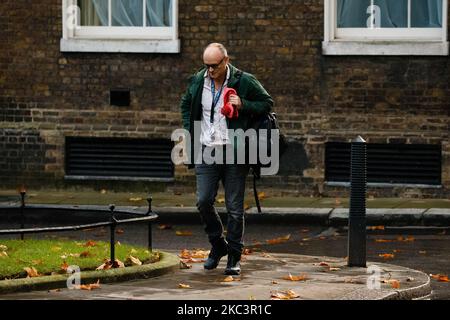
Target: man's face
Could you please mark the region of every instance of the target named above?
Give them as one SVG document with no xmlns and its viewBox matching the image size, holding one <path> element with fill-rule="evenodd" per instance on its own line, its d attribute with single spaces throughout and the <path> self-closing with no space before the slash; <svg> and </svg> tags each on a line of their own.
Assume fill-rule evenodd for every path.
<svg viewBox="0 0 450 320">
<path fill-rule="evenodd" d="M 213 79 L 218 79 L 226 74 L 226 67 L 230 58 L 224 56 L 222 52 L 216 48 L 208 48 L 205 52 L 203 58 L 203 62 L 208 71 L 208 75 Z"/>
</svg>

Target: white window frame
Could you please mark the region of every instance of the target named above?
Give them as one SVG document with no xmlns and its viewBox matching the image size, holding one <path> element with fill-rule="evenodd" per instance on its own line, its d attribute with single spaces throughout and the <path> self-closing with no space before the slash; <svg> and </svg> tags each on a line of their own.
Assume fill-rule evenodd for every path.
<svg viewBox="0 0 450 320">
<path fill-rule="evenodd" d="M 322 44 L 322 51 L 324 55 L 434 55 L 445 56 L 449 54 L 449 44 L 447 40 L 447 22 L 448 0 L 443 0 L 443 24 L 442 28 L 337 28 L 337 0 L 324 0 L 324 40 Z M 410 0 L 408 2 L 408 27 L 411 23 L 410 18 Z"/>
<path fill-rule="evenodd" d="M 60 52 L 119 52 L 142 53 L 180 53 L 180 41 L 178 38 L 178 0 L 173 0 L 173 10 L 172 15 L 173 26 L 169 27 L 151 27 L 145 26 L 146 21 L 145 12 L 145 1 L 143 1 L 144 5 L 144 26 L 138 27 L 99 26 L 78 26 L 74 28 L 69 27 L 70 20 L 68 8 L 76 5 L 77 0 L 62 0 L 62 18 L 63 35 L 60 44 Z M 108 13 L 111 15 L 111 9 Z M 111 16 L 109 21 L 111 22 Z"/>
</svg>

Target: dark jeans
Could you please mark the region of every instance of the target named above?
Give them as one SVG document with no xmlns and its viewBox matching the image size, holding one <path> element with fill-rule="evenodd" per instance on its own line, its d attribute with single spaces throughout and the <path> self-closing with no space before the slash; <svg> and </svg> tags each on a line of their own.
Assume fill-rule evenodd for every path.
<svg viewBox="0 0 450 320">
<path fill-rule="evenodd" d="M 226 238 L 229 248 L 240 253 L 242 252 L 243 246 L 244 220 L 244 205 L 245 183 L 249 168 L 245 165 L 225 164 L 197 164 L 195 168 L 197 184 L 197 207 L 200 213 L 209 241 L 213 245 L 223 237 L 223 225 L 221 220 L 214 205 L 215 200 L 219 186 L 219 180 L 222 180 L 225 192 L 225 202 L 227 210 L 227 234 Z"/>
</svg>

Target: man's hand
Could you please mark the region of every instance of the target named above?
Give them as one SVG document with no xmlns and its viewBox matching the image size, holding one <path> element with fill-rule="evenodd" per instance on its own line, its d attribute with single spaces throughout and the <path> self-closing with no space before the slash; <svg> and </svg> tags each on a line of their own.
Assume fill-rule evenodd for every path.
<svg viewBox="0 0 450 320">
<path fill-rule="evenodd" d="M 231 94 L 229 98 L 229 102 L 237 108 L 237 110 L 240 110 L 242 107 L 242 103 L 240 97 L 236 95 L 232 94 Z"/>
</svg>

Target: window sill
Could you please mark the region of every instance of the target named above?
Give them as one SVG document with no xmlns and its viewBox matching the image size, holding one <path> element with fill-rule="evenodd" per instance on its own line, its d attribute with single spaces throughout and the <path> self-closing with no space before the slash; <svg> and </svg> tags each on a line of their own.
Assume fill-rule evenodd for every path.
<svg viewBox="0 0 450 320">
<path fill-rule="evenodd" d="M 180 40 L 117 40 L 95 39 L 61 39 L 60 44 L 60 52 L 94 52 L 117 53 L 180 53 Z"/>
<path fill-rule="evenodd" d="M 322 41 L 322 55 L 383 55 L 400 56 L 404 55 L 417 56 L 449 56 L 449 42 L 435 41 L 406 42 L 396 41 L 339 41 Z"/>
</svg>

